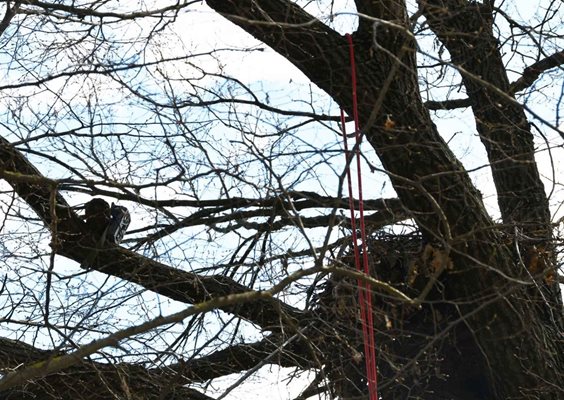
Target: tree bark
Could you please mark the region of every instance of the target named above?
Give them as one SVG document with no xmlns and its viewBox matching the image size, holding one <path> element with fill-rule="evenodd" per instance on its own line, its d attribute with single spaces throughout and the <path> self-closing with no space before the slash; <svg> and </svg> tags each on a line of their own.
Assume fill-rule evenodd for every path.
<svg viewBox="0 0 564 400">
<path fill-rule="evenodd" d="M 454 267 L 441 277 L 443 302 L 460 304 L 457 309 L 484 356 L 480 361 L 481 369 L 488 372 L 487 392 L 498 398 L 527 398 L 536 392 L 547 398 L 558 398 L 560 390 L 545 382 L 558 382 L 564 366 L 562 347 L 557 334 L 560 316 L 554 314 L 550 305 L 537 302 L 538 296 L 530 297 L 532 282 L 519 280 L 525 274 L 511 246 L 484 209 L 480 194 L 472 184 L 466 172 L 439 135 L 419 94 L 415 58 L 415 46 L 410 34 L 404 1 L 384 0 L 375 2 L 357 1 L 359 10 L 374 20 L 361 20 L 358 31 L 353 34 L 357 66 L 359 112 L 364 133 L 378 155 L 390 177 L 401 201 L 411 212 L 427 240 L 438 242 L 449 251 Z M 283 55 L 351 114 L 350 75 L 347 67 L 346 40 L 291 2 L 282 0 L 261 1 L 259 8 L 251 1 L 209 1 L 208 5 L 245 30 Z M 533 157 L 532 139 L 522 109 L 503 97 L 501 109 L 493 99 L 501 100 L 496 91 L 486 90 L 467 76 L 477 119 L 487 118 L 479 127 L 492 163 L 504 219 L 522 224 L 526 232 L 549 240 L 547 203 Z M 470 60 L 488 60 L 493 44 L 489 41 L 470 56 Z M 461 347 L 461 355 L 453 355 L 461 364 L 471 357 Z M 560 300 L 552 293 L 550 302 L 560 305 Z M 493 60 L 493 65 L 500 68 L 500 60 Z M 508 90 L 506 78 L 501 90 Z M 486 67 L 478 62 L 479 72 Z M 486 75 L 485 83 L 494 78 Z M 524 201 L 535 205 L 524 207 Z M 385 123 L 390 118 L 393 126 Z"/>
<path fill-rule="evenodd" d="M 498 202 L 504 223 L 519 226 L 527 236 L 549 240 L 552 236 L 547 197 L 539 175 L 534 156 L 535 151 L 532 133 L 522 106 L 514 98 L 499 49 L 501 45 L 493 35 L 493 19 L 492 10 L 488 2 L 480 3 L 463 0 L 421 0 L 419 3 L 432 30 L 446 47 L 451 55 L 453 64 L 458 67 L 475 116 L 476 126 L 482 142 L 487 152 L 497 193 Z"/>
</svg>

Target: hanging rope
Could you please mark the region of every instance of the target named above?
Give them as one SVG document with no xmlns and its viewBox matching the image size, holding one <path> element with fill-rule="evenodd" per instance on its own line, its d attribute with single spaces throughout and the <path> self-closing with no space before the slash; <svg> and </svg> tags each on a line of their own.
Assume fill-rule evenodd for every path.
<svg viewBox="0 0 564 400">
<path fill-rule="evenodd" d="M 354 47 L 351 35 L 346 35 L 348 41 L 351 72 L 352 100 L 355 135 L 356 143 L 351 153 L 348 148 L 344 112 L 341 108 L 341 124 L 345 150 L 347 183 L 349 195 L 349 205 L 351 216 L 352 239 L 354 250 L 354 257 L 356 269 L 370 275 L 366 240 L 363 201 L 361 169 L 360 148 L 361 136 L 359 124 L 355 59 L 354 54 Z M 374 334 L 373 319 L 372 298 L 369 284 L 359 279 L 357 284 L 364 344 L 364 348 L 369 396 L 369 400 L 378 400 L 377 387 L 377 371 Z M 359 219 L 361 242 L 359 247 L 357 234 L 352 182 L 350 167 L 352 159 L 356 155 L 357 176 L 359 211 Z M 362 262 L 360 256 L 362 252 Z"/>
</svg>

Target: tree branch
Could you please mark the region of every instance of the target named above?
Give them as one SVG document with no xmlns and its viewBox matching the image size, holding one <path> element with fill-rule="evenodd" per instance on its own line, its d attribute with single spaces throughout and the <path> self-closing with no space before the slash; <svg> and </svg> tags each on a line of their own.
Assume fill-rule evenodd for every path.
<svg viewBox="0 0 564 400">
<path fill-rule="evenodd" d="M 165 227 L 159 231 L 147 237 L 143 242 L 153 242 L 169 235 L 183 228 L 200 225 L 210 226 L 219 231 L 232 231 L 241 227 L 262 232 L 279 230 L 289 226 L 296 225 L 299 221 L 305 228 L 328 226 L 332 216 L 304 217 L 289 214 L 288 210 L 294 209 L 298 211 L 311 208 L 349 208 L 348 198 L 323 197 L 313 193 L 297 192 L 290 192 L 288 196 L 254 200 L 237 198 L 206 202 L 223 205 L 217 208 L 200 210 L 174 224 Z M 363 201 L 365 211 L 381 210 L 366 216 L 366 221 L 374 230 L 406 219 L 410 217 L 398 199 L 374 199 Z M 258 217 L 273 217 L 273 212 L 280 217 L 277 221 L 261 222 L 251 222 L 247 219 Z M 229 209 L 244 207 L 261 207 L 254 210 L 238 211 L 222 215 L 214 215 Z M 345 217 L 337 219 L 346 226 L 351 227 L 350 218 Z M 217 225 L 234 222 L 231 226 L 223 227 Z M 354 199 L 354 204 L 358 208 L 358 201 Z"/>
<path fill-rule="evenodd" d="M 454 109 L 470 107 L 472 104 L 469 98 L 465 98 L 463 99 L 446 100 L 440 101 L 433 101 L 431 100 L 424 103 L 425 107 L 430 110 L 452 110 Z"/>
<path fill-rule="evenodd" d="M 17 13 L 19 8 L 20 2 L 21 1 L 14 1 L 14 5 L 11 7 L 8 1 L 6 1 L 6 9 L 5 14 L 1 22 L 0 23 L 0 36 L 3 34 L 10 24 L 13 18 Z"/>
<path fill-rule="evenodd" d="M 236 344 L 204 356 L 157 368 L 145 368 L 141 366 L 124 362 L 117 364 L 100 363 L 82 358 L 75 364 L 62 369 L 67 385 L 58 384 L 53 386 L 52 381 L 58 379 L 54 369 L 62 358 L 72 359 L 71 354 L 38 349 L 23 342 L 0 338 L 0 371 L 13 370 L 15 374 L 21 374 L 22 363 L 37 367 L 38 372 L 46 364 L 50 368 L 42 370 L 43 378 L 47 384 L 58 388 L 58 394 L 62 395 L 62 389 L 66 386 L 77 386 L 80 380 L 84 385 L 86 376 L 93 381 L 88 383 L 94 388 L 97 383 L 98 376 L 102 373 L 106 383 L 120 381 L 120 375 L 124 374 L 128 379 L 129 390 L 134 392 L 148 390 L 158 394 L 169 391 L 177 393 L 185 385 L 196 382 L 201 382 L 227 375 L 250 370 L 257 366 L 269 363 L 287 367 L 313 368 L 311 358 L 305 356 L 307 350 L 299 340 L 285 339 L 282 335 L 274 334 L 252 344 Z M 27 381 L 27 391 L 34 392 L 35 384 Z M 37 381 L 37 389 L 41 391 L 47 386 Z M 189 400 L 199 392 L 187 392 Z M 13 382 L 8 386 L 15 387 L 23 382 Z M 0 395 L 6 395 L 8 391 L 2 390 Z M 119 386 L 113 390 L 120 390 Z"/>
<path fill-rule="evenodd" d="M 163 16 L 168 13 L 173 12 L 177 12 L 180 8 L 189 6 L 189 5 L 200 2 L 196 0 L 189 2 L 185 2 L 182 5 L 176 4 L 153 10 L 131 12 L 129 13 L 122 13 L 98 11 L 92 7 L 83 7 L 72 5 L 67 5 L 59 3 L 38 1 L 34 0 L 26 0 L 25 2 L 26 6 L 34 6 L 42 9 L 46 11 L 58 11 L 81 18 L 87 17 L 106 18 L 113 18 L 123 20 L 132 20 L 144 17 L 157 16 Z"/>
<path fill-rule="evenodd" d="M 225 375 L 250 369 L 264 358 L 280 349 L 280 345 L 284 342 L 278 336 L 272 335 L 256 343 L 234 345 L 210 354 L 210 355 L 182 362 L 162 368 L 144 369 L 147 379 L 167 379 L 174 380 L 180 385 L 198 381 L 203 381 Z M 0 371 L 15 370 L 21 365 L 42 362 L 47 362 L 57 357 L 65 356 L 65 353 L 39 349 L 24 342 L 4 338 L 0 338 Z M 82 369 L 86 368 L 92 372 L 96 370 L 110 374 L 116 367 L 109 364 L 83 360 L 77 368 Z M 304 366 L 308 364 L 307 360 L 295 355 L 288 357 L 286 352 L 281 352 L 278 359 L 282 366 L 295 366 L 299 364 L 295 361 L 300 359 Z M 120 369 L 130 369 L 128 375 L 139 375 L 139 366 L 120 363 Z M 73 371 L 72 367 L 66 369 L 65 373 L 72 377 Z"/>
<path fill-rule="evenodd" d="M 527 67 L 523 72 L 521 77 L 517 80 L 511 83 L 508 93 L 510 96 L 532 86 L 542 73 L 550 69 L 560 66 L 564 64 L 564 51 L 560 51 L 549 56 Z M 470 98 L 465 98 L 463 99 L 459 99 L 439 101 L 429 101 L 425 102 L 425 106 L 430 110 L 451 110 L 459 108 L 463 108 L 472 106 L 472 102 Z"/>
<path fill-rule="evenodd" d="M 523 72 L 521 77 L 510 85 L 510 93 L 513 94 L 523 90 L 533 85 L 533 84 L 539 77 L 542 73 L 550 69 L 560 66 L 564 64 L 564 50 L 553 54 L 527 67 Z"/>
<path fill-rule="evenodd" d="M 498 201 L 503 220 L 507 224 L 517 223 L 531 237 L 550 237 L 550 214 L 543 183 L 540 179 L 534 156 L 535 149 L 532 135 L 523 107 L 510 97 L 512 88 L 509 82 L 499 48 L 498 40 L 493 35 L 493 20 L 492 11 L 489 5 L 459 0 L 427 0 L 421 2 L 421 7 L 430 27 L 451 54 L 453 64 L 464 67 L 459 69 L 474 112 L 477 129 L 488 155 L 498 196 Z M 532 69 L 517 87 L 523 86 L 530 77 L 535 76 L 537 69 Z M 541 65 L 550 66 L 562 56 L 557 56 Z"/>
<path fill-rule="evenodd" d="M 239 1 L 229 0 L 208 0 L 206 4 L 235 24 L 239 26 L 259 40 L 269 45 L 295 65 L 314 82 L 323 89 L 333 85 L 342 79 L 342 74 L 347 74 L 347 66 L 339 63 L 335 64 L 331 61 L 335 57 L 346 60 L 347 54 L 346 43 L 339 34 L 292 2 L 287 0 L 271 0 L 258 2 L 250 0 Z M 348 94 L 347 87 L 340 87 L 344 94 Z"/>
<path fill-rule="evenodd" d="M 97 393 L 102 398 L 114 398 L 116 393 L 122 392 L 139 394 L 142 399 L 157 399 L 164 393 L 174 393 L 178 398 L 194 400 L 211 400 L 211 398 L 193 389 L 183 387 L 187 383 L 178 384 L 172 379 L 167 379 L 165 374 L 149 370 L 141 366 L 122 362 L 118 364 L 104 363 L 83 359 L 80 363 L 64 370 L 62 374 L 47 375 L 42 379 L 25 382 L 25 390 L 18 389 L 16 384 L 10 389 L 0 391 L 0 398 L 28 399 L 49 398 L 76 398 L 76 394 L 82 390 L 86 393 Z M 17 371 L 23 364 L 31 364 L 62 356 L 65 353 L 39 349 L 20 341 L 0 338 L 0 370 L 4 371 L 13 370 Z M 111 393 L 112 397 L 104 397 L 106 389 Z M 103 376 L 103 384 L 101 385 L 100 376 Z"/>
<path fill-rule="evenodd" d="M 281 335 L 271 335 L 255 343 L 233 345 L 196 359 L 185 361 L 169 366 L 161 372 L 170 379 L 176 376 L 183 382 L 204 381 L 218 377 L 249 370 L 255 366 L 267 360 L 282 367 L 300 367 L 306 369 L 314 367 L 311 358 L 307 356 L 307 351 L 301 341 L 285 340 Z"/>
<path fill-rule="evenodd" d="M 46 376 L 55 372 L 68 368 L 81 362 L 82 359 L 106 347 L 115 347 L 123 340 L 152 330 L 158 327 L 181 322 L 186 318 L 192 315 L 203 313 L 219 308 L 220 309 L 239 304 L 250 303 L 260 299 L 270 302 L 277 289 L 271 291 L 258 292 L 252 291 L 215 298 L 195 305 L 165 317 L 161 316 L 136 326 L 132 326 L 80 347 L 71 353 L 50 356 L 47 360 L 39 361 L 8 373 L 0 379 L 0 391 L 22 384 L 27 381 Z"/>
<path fill-rule="evenodd" d="M 37 360 L 46 359 L 51 356 L 63 354 L 51 351 L 38 349 L 33 346 L 21 341 L 13 340 L 4 338 L 0 338 L 0 370 L 4 371 L 6 370 L 15 368 L 19 365 L 39 361 Z"/>
<path fill-rule="evenodd" d="M 420 92 L 415 72 L 416 65 L 414 44 L 403 24 L 409 24 L 404 2 L 397 0 L 387 0 L 371 8 L 376 13 L 366 26 L 382 26 L 384 21 L 393 21 L 394 28 L 381 27 L 374 32 L 367 28 L 354 33 L 355 54 L 357 59 L 358 103 L 362 126 L 370 143 L 375 149 L 391 179 L 402 203 L 408 208 L 424 232 L 435 231 L 428 236 L 440 236 L 442 222 L 437 221 L 434 205 L 429 200 L 430 196 L 436 198 L 452 226 L 472 230 L 479 224 L 489 225 L 489 219 L 478 194 L 464 170 L 438 133 L 422 103 L 404 94 Z M 208 5 L 245 30 L 283 55 L 351 114 L 350 74 L 347 41 L 290 1 L 274 0 L 260 2 L 259 8 L 254 1 L 221 1 L 209 0 Z M 383 126 L 387 115 L 392 117 L 396 128 L 388 129 Z M 476 211 L 471 215 L 460 210 L 462 203 Z M 424 193 L 409 184 L 421 180 Z M 374 114 L 373 126 L 364 127 L 363 124 Z M 437 169 L 453 173 L 436 175 Z M 434 175 L 436 179 L 420 179 Z M 389 87 L 384 89 L 386 81 L 390 81 Z M 397 71 L 390 79 L 391 70 Z M 467 221 L 461 221 L 462 214 Z"/>
<path fill-rule="evenodd" d="M 124 279 L 142 286 L 151 291 L 181 302 L 194 304 L 222 296 L 249 292 L 251 289 L 225 276 L 202 276 L 177 269 L 142 256 L 134 252 L 118 246 L 108 244 L 99 250 L 104 257 L 97 257 L 106 261 L 90 266 L 98 271 Z M 51 217 L 50 198 L 56 182 L 46 178 L 17 150 L 5 139 L 0 136 L 0 169 L 2 176 L 14 189 L 21 198 L 28 203 L 50 230 L 54 225 Z M 82 264 L 87 261 L 92 249 L 97 246 L 82 220 L 70 208 L 63 196 L 56 193 L 58 245 L 53 250 L 57 253 Z M 285 318 L 301 319 L 305 314 L 297 309 L 277 300 L 271 301 L 258 298 L 256 302 L 244 306 L 236 305 L 225 305 L 224 311 L 233 313 L 266 329 L 276 329 L 280 324 L 281 312 Z"/>
</svg>

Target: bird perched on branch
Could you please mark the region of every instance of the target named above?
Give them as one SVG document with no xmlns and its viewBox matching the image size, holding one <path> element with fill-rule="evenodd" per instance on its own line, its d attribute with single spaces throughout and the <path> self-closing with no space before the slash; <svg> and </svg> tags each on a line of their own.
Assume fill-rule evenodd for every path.
<svg viewBox="0 0 564 400">
<path fill-rule="evenodd" d="M 111 212 L 110 205 L 104 200 L 100 198 L 94 198 L 84 205 L 85 213 L 84 217 L 89 232 L 93 235 L 96 241 L 102 239 L 102 244 L 106 239 L 102 238 L 111 220 Z"/>
<path fill-rule="evenodd" d="M 107 243 L 120 244 L 130 222 L 130 215 L 128 211 L 125 207 L 116 205 L 112 203 L 111 207 L 106 201 L 100 198 L 94 198 L 84 205 L 85 212 L 84 217 L 87 228 L 95 241 L 95 247 L 90 252 L 83 263 L 82 267 L 92 266 L 97 257 L 98 252 Z"/>
<path fill-rule="evenodd" d="M 124 236 L 130 223 L 130 215 L 126 207 L 116 205 L 112 203 L 110 211 L 111 215 L 110 221 L 107 232 L 106 237 L 107 241 L 111 243 L 118 244 L 120 243 Z"/>
</svg>

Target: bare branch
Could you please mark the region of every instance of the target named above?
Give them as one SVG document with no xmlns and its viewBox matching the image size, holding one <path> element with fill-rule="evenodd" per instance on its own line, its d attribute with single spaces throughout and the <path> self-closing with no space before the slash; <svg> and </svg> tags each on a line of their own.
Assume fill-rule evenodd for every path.
<svg viewBox="0 0 564 400">
<path fill-rule="evenodd" d="M 169 298 L 186 303 L 197 303 L 221 296 L 245 293 L 251 290 L 226 276 L 201 276 L 174 268 L 142 256 L 132 251 L 109 244 L 101 250 L 104 255 L 103 260 L 112 260 L 92 266 L 96 270 L 130 281 Z M 30 206 L 45 223 L 48 228 L 52 227 L 50 204 L 52 187 L 50 185 L 51 181 L 43 177 L 40 172 L 7 141 L 0 137 L 0 169 L 3 173 L 2 177 L 8 181 L 23 200 L 27 202 Z M 57 193 L 57 229 L 60 241 L 54 251 L 81 264 L 87 262 L 91 249 L 98 246 L 87 230 L 85 224 L 68 205 L 61 195 Z M 225 311 L 234 313 L 267 329 L 275 329 L 280 323 L 280 311 L 290 318 L 299 319 L 303 315 L 300 311 L 281 302 L 275 306 L 269 301 L 259 300 L 243 308 L 236 305 L 226 305 Z"/>
<path fill-rule="evenodd" d="M 10 23 L 13 18 L 17 13 L 19 8 L 20 2 L 19 0 L 14 1 L 14 2 L 13 6 L 11 6 L 9 1 L 6 1 L 6 12 L 1 22 L 0 20 L 0 36 L 3 34 L 10 24 Z"/>
<path fill-rule="evenodd" d="M 88 8 L 58 3 L 45 2 L 32 0 L 26 0 L 25 2 L 26 6 L 34 6 L 48 12 L 59 11 L 78 17 L 88 17 L 86 16 L 101 18 L 114 18 L 122 20 L 132 20 L 141 18 L 154 16 L 159 17 L 170 12 L 176 12 L 180 9 L 195 3 L 200 3 L 196 0 L 192 1 L 185 1 L 169 6 L 157 9 L 145 11 L 139 11 L 127 13 L 108 12 L 98 11 L 92 7 Z"/>
<path fill-rule="evenodd" d="M 430 110 L 451 110 L 459 108 L 464 108 L 472 106 L 470 99 L 466 98 L 464 99 L 459 99 L 439 101 L 428 101 L 424 103 L 426 108 Z"/>
<path fill-rule="evenodd" d="M 180 322 L 189 316 L 210 311 L 217 308 L 231 307 L 234 305 L 262 299 L 268 300 L 272 299 L 273 292 L 265 291 L 263 292 L 248 292 L 220 297 L 195 305 L 177 313 L 164 317 L 158 317 L 150 321 L 118 331 L 104 338 L 92 342 L 68 354 L 51 356 L 48 360 L 38 362 L 6 374 L 0 381 L 0 391 L 8 389 L 34 379 L 48 375 L 80 363 L 82 359 L 108 346 L 115 347 L 123 340 L 142 333 L 150 331 L 161 326 Z"/>
<path fill-rule="evenodd" d="M 551 55 L 527 67 L 523 72 L 521 77 L 510 85 L 510 93 L 513 94 L 521 91 L 532 86 L 542 73 L 547 71 L 550 69 L 558 67 L 564 64 L 564 50 Z"/>
<path fill-rule="evenodd" d="M 542 73 L 562 65 L 564 62 L 564 51 L 560 51 L 549 56 L 527 67 L 523 72 L 521 77 L 517 80 L 511 83 L 508 94 L 512 95 L 532 86 Z M 464 108 L 472 106 L 471 98 L 466 98 L 464 99 L 459 99 L 439 101 L 429 101 L 425 102 L 425 106 L 430 110 L 451 110 L 459 108 Z"/>
<path fill-rule="evenodd" d="M 306 369 L 314 367 L 304 345 L 298 341 L 290 341 L 278 335 L 271 335 L 258 342 L 249 344 L 237 344 L 196 359 L 183 361 L 175 365 L 171 365 L 159 372 L 170 378 L 175 377 L 183 382 L 204 381 L 217 377 L 252 369 L 256 365 L 263 364 L 265 360 L 272 359 L 272 363 L 285 367 L 294 367 L 299 366 Z"/>
<path fill-rule="evenodd" d="M 333 216 L 327 215 L 315 217 L 304 217 L 289 214 L 287 210 L 293 209 L 300 210 L 311 208 L 348 208 L 348 198 L 338 198 L 326 197 L 304 192 L 290 192 L 288 196 L 254 200 L 238 198 L 214 201 L 189 201 L 192 205 L 221 204 L 223 207 L 202 209 L 175 224 L 168 226 L 146 238 L 143 242 L 153 242 L 169 235 L 183 228 L 200 225 L 212 226 L 215 230 L 225 232 L 234 230 L 242 227 L 260 232 L 280 230 L 288 226 L 296 226 L 299 221 L 307 228 L 327 226 Z M 381 210 L 366 216 L 366 222 L 375 230 L 409 218 L 409 214 L 403 207 L 398 199 L 376 199 L 364 201 L 365 210 Z M 237 211 L 222 215 L 216 215 L 228 209 L 244 206 L 252 206 L 261 207 L 255 210 Z M 278 220 L 270 222 L 252 222 L 247 219 L 261 216 L 265 217 L 280 216 Z M 345 217 L 337 219 L 346 227 L 350 227 L 350 218 Z M 288 203 L 287 197 L 295 197 L 292 206 Z M 218 225 L 226 223 L 231 223 L 226 228 Z M 354 204 L 358 204 L 358 200 L 354 200 Z"/>
</svg>

